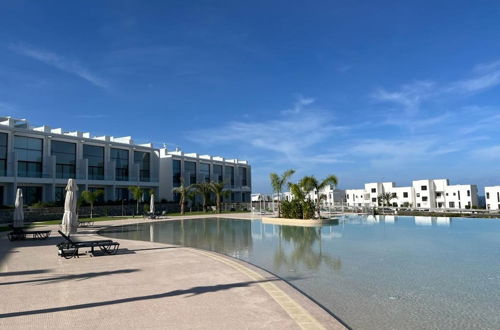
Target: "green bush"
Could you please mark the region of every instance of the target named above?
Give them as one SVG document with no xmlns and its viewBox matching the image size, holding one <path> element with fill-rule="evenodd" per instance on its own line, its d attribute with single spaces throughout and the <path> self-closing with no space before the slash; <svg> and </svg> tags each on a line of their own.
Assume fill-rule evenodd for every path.
<svg viewBox="0 0 500 330">
<path fill-rule="evenodd" d="M 296 199 L 292 199 L 291 201 L 283 200 L 281 206 L 282 216 L 283 218 L 300 219 L 311 219 L 314 217 L 315 207 L 314 203 L 308 199 L 304 201 L 300 201 Z"/>
</svg>

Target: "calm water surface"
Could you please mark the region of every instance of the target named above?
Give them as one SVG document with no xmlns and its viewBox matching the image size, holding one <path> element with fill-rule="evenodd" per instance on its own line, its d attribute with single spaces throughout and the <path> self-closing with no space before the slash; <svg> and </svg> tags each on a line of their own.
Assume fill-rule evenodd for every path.
<svg viewBox="0 0 500 330">
<path fill-rule="evenodd" d="M 219 252 L 256 264 L 284 278 L 311 296 L 355 329 L 500 329 L 500 220 L 450 218 L 349 216 L 341 218 L 335 225 L 311 228 L 262 224 L 260 220 L 216 219 L 198 219 L 148 223 L 111 228 L 101 233 L 107 236 L 118 238 L 151 241 L 195 247 Z"/>
</svg>

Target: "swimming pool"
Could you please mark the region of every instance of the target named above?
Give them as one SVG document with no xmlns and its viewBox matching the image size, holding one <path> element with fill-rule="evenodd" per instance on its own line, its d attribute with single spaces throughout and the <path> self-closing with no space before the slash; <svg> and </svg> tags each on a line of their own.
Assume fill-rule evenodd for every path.
<svg viewBox="0 0 500 330">
<path fill-rule="evenodd" d="M 181 220 L 137 224 L 110 228 L 100 231 L 103 235 L 118 238 L 160 242 L 194 247 L 218 252 L 250 262 L 275 273 L 315 299 L 354 329 L 500 329 L 500 220 L 429 217 L 357 216 L 344 216 L 332 225 L 313 228 L 264 224 L 259 220 L 227 219 L 218 218 Z"/>
</svg>

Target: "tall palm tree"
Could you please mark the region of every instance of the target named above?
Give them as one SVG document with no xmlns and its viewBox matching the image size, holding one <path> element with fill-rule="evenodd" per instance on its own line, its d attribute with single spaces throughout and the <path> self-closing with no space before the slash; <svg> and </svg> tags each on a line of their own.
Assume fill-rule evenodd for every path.
<svg viewBox="0 0 500 330">
<path fill-rule="evenodd" d="M 185 202 L 186 196 L 190 190 L 190 187 L 185 187 L 183 178 L 181 176 L 180 185 L 181 186 L 174 188 L 173 187 L 173 192 L 179 194 L 180 196 L 179 202 L 181 213 L 181 215 L 184 215 L 185 207 Z"/>
<path fill-rule="evenodd" d="M 93 208 L 94 204 L 99 198 L 101 196 L 105 193 L 104 192 L 103 190 L 99 190 L 91 191 L 86 190 L 82 192 L 81 197 L 84 201 L 90 204 L 90 209 L 91 207 L 90 214 L 90 218 L 93 218 Z"/>
<path fill-rule="evenodd" d="M 321 200 L 320 191 L 324 189 L 327 185 L 338 185 L 338 178 L 334 175 L 329 175 L 324 179 L 320 182 L 313 176 L 306 176 L 300 180 L 300 184 L 307 193 L 311 192 L 315 192 L 317 196 L 316 205 L 316 210 L 318 214 L 318 219 L 322 218 L 320 214 L 321 208 Z"/>
<path fill-rule="evenodd" d="M 131 193 L 134 200 L 136 200 L 136 213 L 139 214 L 139 203 L 143 196 L 143 189 L 138 186 L 129 186 L 128 188 Z"/>
<path fill-rule="evenodd" d="M 270 175 L 270 179 L 273 191 L 277 193 L 278 197 L 278 217 L 281 217 L 281 195 L 283 188 L 283 187 L 287 182 L 290 177 L 295 173 L 295 169 L 290 169 L 286 171 L 280 176 L 275 173 L 271 173 Z"/>
<path fill-rule="evenodd" d="M 195 203 L 196 199 L 196 192 L 190 188 L 192 187 L 190 186 L 188 187 L 187 188 L 186 197 L 190 202 L 190 210 L 188 211 L 192 212 L 192 208 Z"/>
<path fill-rule="evenodd" d="M 216 203 L 217 213 L 221 213 L 221 203 L 222 197 L 226 197 L 230 192 L 229 191 L 224 189 L 224 183 L 217 183 L 213 182 L 209 184 L 216 197 Z"/>
<path fill-rule="evenodd" d="M 199 183 L 195 184 L 190 185 L 198 194 L 202 196 L 202 201 L 203 209 L 206 213 L 208 210 L 207 204 L 210 199 L 210 196 L 212 191 L 210 183 Z"/>
<path fill-rule="evenodd" d="M 391 193 L 383 193 L 378 196 L 379 201 L 383 202 L 382 203 L 382 206 L 390 206 L 391 204 L 391 200 L 395 198 Z"/>
</svg>

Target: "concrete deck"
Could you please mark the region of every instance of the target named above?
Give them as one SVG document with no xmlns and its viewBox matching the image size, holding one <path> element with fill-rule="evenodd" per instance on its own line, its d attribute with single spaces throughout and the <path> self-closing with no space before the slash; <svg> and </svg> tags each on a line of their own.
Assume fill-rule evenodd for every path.
<svg viewBox="0 0 500 330">
<path fill-rule="evenodd" d="M 58 226 L 46 226 L 53 230 L 52 237 L 46 240 L 7 241 L 6 233 L 0 233 L 0 329 L 65 329 L 116 328 L 221 329 L 243 328 L 248 329 L 344 329 L 341 324 L 310 300 L 279 279 L 249 264 L 213 253 L 194 249 L 156 243 L 125 240 L 119 240 L 121 246 L 117 255 L 82 255 L 78 258 L 68 260 L 58 257 L 55 245 L 62 240 L 57 235 Z M 100 222 L 93 228 L 78 229 L 80 239 L 96 239 L 95 230 L 105 226 L 150 221 L 137 219 Z M 251 215 L 225 215 L 241 218 Z"/>
</svg>

